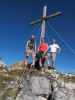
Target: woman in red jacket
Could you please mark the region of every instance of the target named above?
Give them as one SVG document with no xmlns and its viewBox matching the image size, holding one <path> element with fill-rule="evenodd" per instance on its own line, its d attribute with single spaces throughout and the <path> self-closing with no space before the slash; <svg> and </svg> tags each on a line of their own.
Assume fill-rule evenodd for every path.
<svg viewBox="0 0 75 100">
<path fill-rule="evenodd" d="M 44 66 L 44 64 L 47 59 L 48 44 L 44 41 L 44 38 L 43 40 L 42 38 L 41 43 L 38 48 L 38 52 L 36 54 L 36 58 L 35 67 L 39 65 L 40 67 L 41 64 L 43 68 Z M 39 64 L 40 61 L 40 65 Z"/>
</svg>

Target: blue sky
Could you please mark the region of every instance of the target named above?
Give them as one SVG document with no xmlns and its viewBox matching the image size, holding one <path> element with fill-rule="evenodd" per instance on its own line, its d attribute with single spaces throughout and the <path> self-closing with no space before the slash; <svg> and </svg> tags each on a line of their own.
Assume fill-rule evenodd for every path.
<svg viewBox="0 0 75 100">
<path fill-rule="evenodd" d="M 62 49 L 61 53 L 57 56 L 57 60 L 56 65 L 58 66 L 56 66 L 59 71 L 70 72 L 75 72 L 75 55 L 73 51 L 75 51 L 75 15 L 75 1 L 73 0 L 68 0 L 70 1 L 64 0 L 0 0 L 0 55 L 7 64 L 12 64 L 21 60 L 24 60 L 24 51 L 25 49 L 24 44 L 30 37 L 33 31 L 36 37 L 36 41 L 38 45 L 39 41 L 40 31 L 40 25 L 36 25 L 34 28 L 29 24 L 33 19 L 35 20 L 41 17 L 42 15 L 42 10 L 44 5 L 47 5 L 47 15 L 51 14 L 57 11 L 61 11 L 62 13 L 62 15 L 55 18 L 49 20 L 46 24 L 46 39 L 49 45 L 51 43 L 51 39 L 54 38 L 56 38 L 57 42 L 58 42 Z M 62 41 L 65 41 L 74 49 L 72 50 Z M 61 40 L 56 34 L 55 32 L 56 30 L 61 37 Z M 51 26 L 52 28 L 49 27 Z M 53 28 L 54 30 L 51 29 Z"/>
</svg>

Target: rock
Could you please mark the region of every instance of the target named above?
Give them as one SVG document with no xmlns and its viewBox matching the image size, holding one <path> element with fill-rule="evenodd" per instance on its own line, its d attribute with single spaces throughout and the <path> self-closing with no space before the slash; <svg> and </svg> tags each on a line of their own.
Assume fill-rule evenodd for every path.
<svg viewBox="0 0 75 100">
<path fill-rule="evenodd" d="M 54 100 L 75 100 L 75 92 L 72 90 L 64 88 L 58 88 L 55 92 L 54 96 L 55 96 L 56 99 Z"/>
<path fill-rule="evenodd" d="M 14 97 L 16 98 L 15 100 L 75 100 L 75 83 L 69 82 L 66 83 L 63 79 L 64 78 L 59 79 L 59 75 L 55 73 L 57 72 L 53 70 L 48 71 L 50 70 L 47 70 L 43 73 L 39 72 L 35 70 L 33 71 L 32 69 L 32 72 L 29 72 L 28 69 L 23 77 L 23 80 L 22 77 L 18 76 L 15 79 L 15 80 L 10 81 L 10 85 L 8 86 L 12 87 L 12 90 L 10 90 L 9 94 L 11 95 L 8 95 L 7 96 L 8 91 L 6 94 L 6 98 L 3 100 L 14 100 Z M 19 87 L 20 85 L 20 90 L 18 89 Z M 16 89 L 16 91 L 12 91 L 13 90 Z M 18 82 L 19 80 L 19 84 L 18 86 Z M 53 90 L 52 88 L 53 85 Z M 13 97 L 12 95 L 13 92 Z M 11 94 L 10 93 L 11 91 Z"/>
<path fill-rule="evenodd" d="M 35 74 L 31 76 L 27 75 L 27 77 L 24 81 L 23 84 L 23 88 L 19 94 L 18 95 L 16 99 L 17 100 L 75 100 L 75 90 L 72 89 L 67 87 L 63 87 L 66 85 L 63 86 L 57 82 L 55 81 L 57 80 L 53 80 L 53 88 L 54 88 L 52 91 L 51 85 L 52 87 L 50 79 L 46 76 L 42 75 L 38 75 L 36 76 Z M 52 98 L 54 99 L 51 99 Z"/>
<path fill-rule="evenodd" d="M 32 93 L 36 95 L 41 95 L 46 94 L 47 96 L 50 92 L 50 83 L 49 79 L 45 78 L 47 77 L 42 77 L 36 76 L 38 77 L 32 76 L 34 77 L 31 77 L 30 81 L 31 85 Z"/>
<path fill-rule="evenodd" d="M 14 100 L 14 98 L 7 96 L 5 100 Z"/>
<path fill-rule="evenodd" d="M 27 95 L 23 95 L 23 96 L 16 99 L 17 100 L 48 100 L 46 98 L 39 96 L 33 96 Z"/>
<path fill-rule="evenodd" d="M 51 92 L 51 89 L 50 89 L 50 82 L 49 79 L 43 76 L 31 76 L 31 77 L 29 77 L 28 79 L 25 80 L 25 82 L 24 82 L 24 87 L 21 92 L 19 93 L 19 95 L 17 96 L 16 100 L 47 100 L 45 97 L 48 97 L 49 94 Z M 44 96 L 45 96 L 45 97 Z"/>
</svg>

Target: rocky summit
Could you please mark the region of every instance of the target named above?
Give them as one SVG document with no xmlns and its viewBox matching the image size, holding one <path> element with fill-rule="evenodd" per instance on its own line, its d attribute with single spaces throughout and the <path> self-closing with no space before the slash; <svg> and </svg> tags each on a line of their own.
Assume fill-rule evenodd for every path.
<svg viewBox="0 0 75 100">
<path fill-rule="evenodd" d="M 62 74 L 58 72 L 54 69 L 45 69 L 44 71 L 38 70 L 34 69 L 36 68 L 29 67 L 32 65 L 28 64 L 27 66 L 26 66 L 23 62 L 17 63 L 11 66 L 13 67 L 8 72 L 8 76 L 2 76 L 0 78 L 0 100 L 75 100 L 75 75 L 63 74 Z M 3 75 L 3 73 L 1 74 Z"/>
</svg>

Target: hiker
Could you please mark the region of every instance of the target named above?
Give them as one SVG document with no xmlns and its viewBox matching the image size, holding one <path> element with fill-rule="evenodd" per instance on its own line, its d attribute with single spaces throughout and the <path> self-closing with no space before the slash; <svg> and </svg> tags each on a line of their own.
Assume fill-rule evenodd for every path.
<svg viewBox="0 0 75 100">
<path fill-rule="evenodd" d="M 35 68 L 40 69 L 42 67 L 44 67 L 44 64 L 47 58 L 48 45 L 49 44 L 45 43 L 44 39 L 41 39 L 41 42 L 38 48 L 38 50 L 36 54 L 36 55 L 35 59 L 36 57 Z"/>
<path fill-rule="evenodd" d="M 33 34 L 30 39 L 27 41 L 26 48 L 26 58 L 28 62 L 28 58 L 31 54 L 32 58 L 32 64 L 34 67 L 35 61 L 35 55 L 36 49 L 35 36 Z"/>
<path fill-rule="evenodd" d="M 59 53 L 60 51 L 60 46 L 57 44 L 55 38 L 54 40 L 53 38 L 52 43 L 53 44 L 49 45 L 50 50 L 50 54 L 51 66 L 52 67 L 54 68 L 56 59 L 56 56 L 59 49 Z"/>
</svg>

